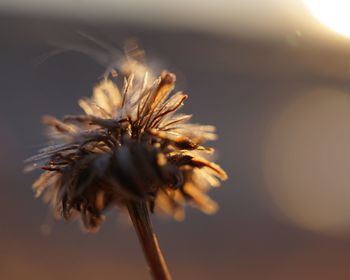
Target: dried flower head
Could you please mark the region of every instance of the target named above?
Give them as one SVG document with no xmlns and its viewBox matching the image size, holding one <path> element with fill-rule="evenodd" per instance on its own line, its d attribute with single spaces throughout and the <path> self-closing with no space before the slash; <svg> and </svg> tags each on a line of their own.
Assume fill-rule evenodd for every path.
<svg viewBox="0 0 350 280">
<path fill-rule="evenodd" d="M 176 79 L 174 74 L 163 71 L 158 78 L 152 78 L 150 72 L 145 65 L 129 57 L 122 65 L 118 78 L 122 76 L 123 86 L 121 91 L 113 80 L 118 73 L 113 72 L 110 78 L 106 78 L 94 88 L 92 98 L 83 98 L 78 102 L 85 114 L 64 116 L 62 121 L 50 116 L 44 116 L 43 121 L 49 128 L 49 136 L 56 143 L 41 150 L 37 155 L 29 159 L 31 166 L 40 168 L 45 171 L 32 185 L 38 197 L 45 191 L 45 196 L 57 214 L 68 220 L 80 215 L 84 226 L 88 230 L 96 230 L 101 224 L 105 210 L 113 206 L 125 207 L 128 201 L 142 201 L 148 206 L 151 212 L 156 208 L 171 215 L 177 219 L 182 219 L 184 205 L 188 202 L 209 214 L 216 212 L 217 206 L 206 194 L 210 186 L 216 186 L 227 177 L 224 171 L 209 159 L 213 149 L 204 147 L 205 142 L 216 138 L 214 127 L 188 123 L 192 116 L 176 113 L 188 96 L 181 92 L 171 95 Z"/>
</svg>

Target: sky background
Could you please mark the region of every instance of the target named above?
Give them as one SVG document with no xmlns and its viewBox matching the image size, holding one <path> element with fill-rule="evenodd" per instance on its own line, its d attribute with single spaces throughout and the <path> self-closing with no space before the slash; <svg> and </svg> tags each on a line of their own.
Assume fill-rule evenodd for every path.
<svg viewBox="0 0 350 280">
<path fill-rule="evenodd" d="M 249 37 L 264 37 L 268 36 L 277 37 L 283 33 L 298 30 L 314 33 L 318 33 L 317 27 L 315 27 L 312 19 L 302 0 L 286 0 L 282 1 L 272 0 L 219 0 L 215 1 L 185 0 L 172 1 L 154 0 L 145 1 L 139 0 L 124 1 L 120 0 L 78 0 L 74 1 L 64 0 L 57 1 L 53 0 L 1 0 L 0 7 L 3 11 L 19 13 L 20 12 L 36 15 L 42 15 L 81 20 L 116 21 L 137 24 L 145 24 L 161 28 L 181 28 L 232 34 L 239 33 Z"/>
</svg>

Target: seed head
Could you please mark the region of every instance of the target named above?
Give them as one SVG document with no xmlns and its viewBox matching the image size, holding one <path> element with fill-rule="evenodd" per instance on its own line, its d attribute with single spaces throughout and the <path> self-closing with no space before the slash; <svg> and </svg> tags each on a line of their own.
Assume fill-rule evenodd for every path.
<svg viewBox="0 0 350 280">
<path fill-rule="evenodd" d="M 28 160 L 31 168 L 40 167 L 44 172 L 32 185 L 37 197 L 44 192 L 46 200 L 51 203 L 55 213 L 67 220 L 80 216 L 85 228 L 91 231 L 98 229 L 104 219 L 103 212 L 114 206 L 124 207 L 130 201 L 144 201 L 152 212 L 155 208 L 172 216 L 177 219 L 182 219 L 184 215 L 184 205 L 188 202 L 209 214 L 214 213 L 218 207 L 206 194 L 210 186 L 219 186 L 221 180 L 227 179 L 226 173 L 216 164 L 209 160 L 213 149 L 202 146 L 207 140 L 216 140 L 215 127 L 188 123 L 192 116 L 176 113 L 188 97 L 182 92 L 172 93 L 176 78 L 174 74 L 163 71 L 158 78 L 152 78 L 149 70 L 145 65 L 129 58 L 122 66 L 119 75 L 114 71 L 111 78 L 106 78 L 94 88 L 92 98 L 81 98 L 78 105 L 85 111 L 83 115 L 67 115 L 60 120 L 50 116 L 43 117 L 43 122 L 49 127 L 49 137 L 55 144 L 39 150 L 38 154 Z M 123 86 L 121 91 L 114 80 L 115 76 L 123 79 Z"/>
</svg>

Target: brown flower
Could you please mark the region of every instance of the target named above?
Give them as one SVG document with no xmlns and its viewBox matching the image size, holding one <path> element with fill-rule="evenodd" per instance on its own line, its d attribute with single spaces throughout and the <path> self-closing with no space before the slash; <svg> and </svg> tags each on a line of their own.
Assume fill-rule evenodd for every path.
<svg viewBox="0 0 350 280">
<path fill-rule="evenodd" d="M 177 219 L 182 219 L 184 204 L 188 202 L 209 214 L 216 212 L 217 206 L 206 194 L 210 186 L 216 186 L 227 177 L 224 171 L 209 159 L 213 149 L 202 146 L 205 142 L 216 138 L 214 127 L 188 123 L 190 116 L 176 113 L 188 96 L 181 92 L 170 95 L 175 85 L 175 75 L 164 70 L 158 78 L 152 78 L 146 66 L 132 59 L 128 59 L 122 66 L 119 75 L 124 78 L 123 89 L 120 91 L 113 78 L 104 80 L 94 88 L 92 98 L 83 98 L 78 103 L 86 114 L 80 115 L 69 115 L 60 120 L 47 115 L 42 119 L 49 128 L 49 135 L 57 144 L 44 148 L 35 156 L 29 159 L 32 167 L 40 167 L 44 172 L 32 185 L 38 197 L 45 191 L 45 196 L 53 207 L 54 211 L 68 220 L 80 215 L 86 230 L 96 230 L 101 224 L 105 210 L 113 206 L 125 207 L 129 201 L 141 201 L 148 205 L 151 212 L 156 208 L 173 216 Z M 112 76 L 116 76 L 115 71 Z"/>
</svg>

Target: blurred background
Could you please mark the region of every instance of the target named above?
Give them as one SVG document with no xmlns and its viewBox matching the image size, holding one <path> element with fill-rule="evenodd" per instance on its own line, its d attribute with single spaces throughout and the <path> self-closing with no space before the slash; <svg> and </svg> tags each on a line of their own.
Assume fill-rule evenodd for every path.
<svg viewBox="0 0 350 280">
<path fill-rule="evenodd" d="M 106 61 L 117 58 L 125 40 L 136 37 L 146 51 L 148 62 L 159 70 L 166 68 L 178 74 L 178 88 L 187 91 L 190 97 L 183 111 L 194 112 L 194 121 L 216 125 L 220 138 L 216 144 L 220 164 L 227 170 L 230 178 L 222 187 L 211 192 L 212 197 L 220 204 L 220 211 L 213 217 L 188 208 L 186 221 L 180 223 L 158 218 L 153 219 L 174 279 L 267 279 L 271 280 L 314 279 L 350 279 L 350 37 L 349 5 L 346 1 L 284 0 L 218 0 L 214 1 L 182 0 L 173 1 L 69 0 L 0 0 L 0 125 L 1 129 L 0 162 L 1 189 L 0 198 L 1 219 L 0 232 L 0 280 L 141 279 L 149 279 L 142 253 L 132 228 L 127 226 L 116 212 L 109 213 L 105 224 L 97 235 L 82 233 L 77 223 L 67 225 L 61 221 L 53 221 L 49 209 L 42 201 L 34 199 L 30 184 L 38 174 L 23 174 L 23 160 L 36 152 L 46 141 L 39 118 L 47 113 L 59 117 L 68 113 L 80 113 L 76 100 L 82 96 L 88 96 L 104 71 Z M 46 59 L 57 47 L 76 50 Z M 81 34 L 88 34 L 103 42 L 104 46 Z"/>
</svg>

